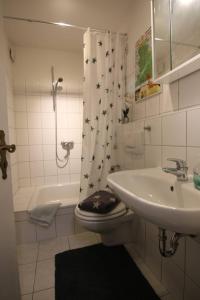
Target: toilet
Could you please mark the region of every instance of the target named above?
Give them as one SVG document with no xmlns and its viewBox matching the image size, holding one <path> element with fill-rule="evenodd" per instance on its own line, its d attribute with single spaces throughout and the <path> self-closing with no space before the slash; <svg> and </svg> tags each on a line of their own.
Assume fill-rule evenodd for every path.
<svg viewBox="0 0 200 300">
<path fill-rule="evenodd" d="M 107 246 L 110 246 L 122 244 L 130 242 L 133 242 L 132 223 L 134 217 L 134 213 L 129 209 L 125 206 L 123 202 L 121 202 L 110 212 L 105 214 L 101 214 L 90 212 L 85 211 L 80 209 L 77 204 L 75 211 L 75 215 L 77 220 L 80 225 L 90 231 L 101 234 L 102 243 Z"/>
</svg>

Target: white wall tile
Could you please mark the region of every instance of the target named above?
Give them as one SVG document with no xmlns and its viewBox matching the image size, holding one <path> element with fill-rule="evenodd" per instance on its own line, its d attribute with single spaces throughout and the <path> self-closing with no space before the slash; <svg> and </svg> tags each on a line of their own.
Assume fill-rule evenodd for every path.
<svg viewBox="0 0 200 300">
<path fill-rule="evenodd" d="M 43 145 L 44 160 L 54 160 L 55 158 L 55 145 Z"/>
<path fill-rule="evenodd" d="M 160 113 L 163 113 L 177 110 L 178 108 L 178 81 L 177 81 L 170 84 L 163 84 L 162 88 L 162 92 L 160 95 Z"/>
<path fill-rule="evenodd" d="M 136 241 L 135 248 L 136 251 L 141 258 L 144 258 L 145 256 L 145 248 L 146 230 L 146 226 L 145 221 L 138 216 L 135 216 L 135 231 L 136 235 L 135 240 Z"/>
<path fill-rule="evenodd" d="M 55 126 L 55 117 L 54 113 L 43 113 L 42 116 L 42 128 L 54 128 Z"/>
<path fill-rule="evenodd" d="M 190 146 L 200 146 L 200 136 L 199 132 L 200 122 L 200 109 L 195 109 L 197 110 L 192 110 L 187 112 L 187 145 Z"/>
<path fill-rule="evenodd" d="M 79 159 L 75 159 L 71 158 L 70 161 L 70 172 L 73 173 L 80 173 L 81 165 L 81 161 L 79 157 Z"/>
<path fill-rule="evenodd" d="M 55 143 L 55 130 L 53 129 L 43 129 L 42 132 L 43 140 L 43 144 L 46 145 L 54 145 Z"/>
<path fill-rule="evenodd" d="M 176 146 L 185 146 L 186 144 L 186 113 L 184 112 L 178 112 L 171 115 L 166 116 L 162 118 L 162 136 L 163 140 L 162 141 L 163 145 Z"/>
<path fill-rule="evenodd" d="M 82 104 L 80 100 L 79 99 L 75 100 L 77 99 L 72 100 L 74 99 L 67 99 L 66 104 L 66 108 L 68 113 L 80 113 L 81 111 L 81 106 Z"/>
<path fill-rule="evenodd" d="M 157 167 L 161 165 L 161 146 L 151 146 L 147 145 L 145 148 L 145 167 L 148 168 Z"/>
<path fill-rule="evenodd" d="M 200 286 L 200 278 L 199 274 L 200 264 L 200 257 L 199 253 L 200 245 L 195 240 L 191 238 L 187 238 L 186 241 L 186 273 L 196 284 Z"/>
<path fill-rule="evenodd" d="M 156 145 L 161 145 L 161 119 L 159 116 L 158 118 L 148 119 L 145 120 L 145 126 L 150 126 L 151 128 L 151 130 L 149 131 L 145 130 L 145 144 Z"/>
<path fill-rule="evenodd" d="M 70 174 L 71 173 L 70 166 L 69 161 L 65 168 L 57 168 L 57 171 L 58 175 L 63 175 Z"/>
<path fill-rule="evenodd" d="M 200 287 L 195 284 L 190 278 L 186 276 L 185 281 L 185 285 L 184 300 L 199 300 L 200 296 Z"/>
<path fill-rule="evenodd" d="M 187 147 L 187 161 L 189 169 L 189 173 L 192 174 L 193 174 L 193 168 L 199 164 L 200 164 L 200 147 Z"/>
<path fill-rule="evenodd" d="M 179 80 L 179 107 L 182 108 L 189 107 L 191 106 L 200 104 L 200 96 L 199 98 L 200 92 L 200 83 L 199 85 L 200 79 L 200 71 L 197 71 Z"/>
<path fill-rule="evenodd" d="M 31 145 L 33 146 L 29 146 L 30 160 L 31 161 L 39 161 L 43 160 L 43 150 L 42 145 Z"/>
<path fill-rule="evenodd" d="M 183 298 L 184 278 L 184 272 L 169 259 L 168 258 L 164 258 L 166 259 L 163 259 L 162 272 L 162 281 L 164 285 L 168 290 L 168 291 L 176 296 L 175 300 L 182 300 Z"/>
<path fill-rule="evenodd" d="M 27 96 L 27 111 L 30 112 L 40 112 L 41 110 L 41 100 L 39 96 Z"/>
<path fill-rule="evenodd" d="M 28 133 L 27 129 L 17 129 L 16 132 L 16 137 L 17 145 L 28 145 Z"/>
<path fill-rule="evenodd" d="M 41 145 L 43 140 L 42 131 L 41 129 L 28 129 L 28 135 L 29 141 L 29 145 Z"/>
<path fill-rule="evenodd" d="M 145 260 L 145 261 L 147 265 L 150 269 L 153 274 L 155 275 L 158 280 L 161 280 L 161 263 L 162 259 L 158 249 L 157 244 L 155 244 L 152 242 L 147 240 L 146 243 Z"/>
<path fill-rule="evenodd" d="M 31 177 L 39 177 L 44 176 L 44 162 L 42 161 L 33 161 L 35 162 L 30 162 L 30 169 Z"/>
<path fill-rule="evenodd" d="M 159 107 L 160 95 L 156 95 L 151 97 L 145 101 L 146 105 L 146 117 L 157 115 L 159 114 Z"/>
<path fill-rule="evenodd" d="M 53 111 L 53 101 L 52 96 L 42 96 L 41 101 L 41 112 L 46 113 L 54 112 Z"/>
<path fill-rule="evenodd" d="M 80 174 L 70 174 L 70 181 L 73 182 L 80 182 Z M 61 178 L 62 178 L 62 177 L 61 176 Z"/>
<path fill-rule="evenodd" d="M 29 162 L 22 162 L 18 164 L 19 172 L 19 178 L 23 178 L 30 177 L 30 169 Z"/>
<path fill-rule="evenodd" d="M 69 129 L 71 130 L 67 130 L 67 135 L 68 139 L 74 141 L 76 143 L 82 143 L 82 131 L 79 129 Z"/>
<path fill-rule="evenodd" d="M 28 128 L 42 128 L 42 121 L 41 114 L 39 113 L 28 113 Z"/>
<path fill-rule="evenodd" d="M 61 184 L 70 183 L 70 175 L 68 174 L 64 174 L 66 175 L 58 175 L 57 179 L 58 177 L 58 183 Z M 78 181 L 79 180 L 74 180 L 74 181 Z M 79 173 L 78 175 L 80 176 Z M 76 173 L 75 175 L 77 175 Z M 73 180 L 71 181 L 73 182 Z"/>
<path fill-rule="evenodd" d="M 15 115 L 15 121 L 16 127 L 14 128 L 27 128 L 27 116 L 26 112 L 16 112 Z"/>
<path fill-rule="evenodd" d="M 40 186 L 45 184 L 44 177 L 31 177 L 31 185 L 34 186 Z"/>
<path fill-rule="evenodd" d="M 82 120 L 80 116 L 80 114 L 76 113 L 69 113 L 71 114 L 67 114 L 67 124 L 68 126 L 66 127 L 71 128 L 81 128 L 82 126 Z"/>
<path fill-rule="evenodd" d="M 17 156 L 17 161 L 20 162 L 25 162 L 29 161 L 29 147 L 27 146 L 19 146 L 21 145 L 17 146 L 16 150 Z"/>
<path fill-rule="evenodd" d="M 58 182 L 58 177 L 56 176 L 46 176 L 45 179 L 45 184 L 49 185 L 53 184 L 57 184 Z"/>
<path fill-rule="evenodd" d="M 73 158 L 75 158 L 80 159 L 82 151 L 82 144 L 75 143 L 74 146 L 74 147 L 71 151 L 70 157 Z"/>
<path fill-rule="evenodd" d="M 29 177 L 27 178 L 22 178 L 20 179 L 19 177 L 18 181 L 19 183 L 19 187 L 26 187 L 30 186 L 31 182 Z"/>
<path fill-rule="evenodd" d="M 68 117 L 69 119 L 69 114 L 65 113 L 59 113 L 58 116 L 57 120 L 58 128 L 63 128 L 61 129 L 66 128 L 68 128 L 69 127 L 68 122 L 69 122 Z"/>
<path fill-rule="evenodd" d="M 14 110 L 17 112 L 26 112 L 27 110 L 26 101 L 26 97 L 23 95 L 15 95 L 14 98 Z"/>
<path fill-rule="evenodd" d="M 57 167 L 55 161 L 44 161 L 44 172 L 46 176 L 57 175 Z"/>
<path fill-rule="evenodd" d="M 57 109 L 59 113 L 66 113 L 67 111 L 67 104 L 66 97 L 64 96 L 58 96 L 57 99 Z"/>
<path fill-rule="evenodd" d="M 134 120 L 143 119 L 145 116 L 145 101 L 141 102 L 135 103 L 134 110 L 135 108 L 134 115 Z"/>
<path fill-rule="evenodd" d="M 186 160 L 186 148 L 184 147 L 173 147 L 163 146 L 162 149 L 162 166 L 164 167 L 168 166 L 169 167 L 174 167 L 176 166 L 174 162 L 171 162 L 166 159 L 171 158 L 176 158 Z"/>
</svg>

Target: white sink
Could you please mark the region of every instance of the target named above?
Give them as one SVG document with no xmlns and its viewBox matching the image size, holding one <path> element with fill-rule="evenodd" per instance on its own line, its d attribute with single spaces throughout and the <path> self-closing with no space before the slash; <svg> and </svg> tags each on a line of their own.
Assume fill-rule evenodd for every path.
<svg viewBox="0 0 200 300">
<path fill-rule="evenodd" d="M 151 168 L 153 169 L 131 170 L 118 172 L 111 174 L 107 178 L 109 185 L 113 190 L 129 208 L 135 211 L 135 213 L 164 229 L 187 234 L 196 234 L 200 233 L 200 191 L 195 189 L 191 180 L 188 182 L 178 182 L 176 176 L 164 173 L 161 168 Z"/>
</svg>

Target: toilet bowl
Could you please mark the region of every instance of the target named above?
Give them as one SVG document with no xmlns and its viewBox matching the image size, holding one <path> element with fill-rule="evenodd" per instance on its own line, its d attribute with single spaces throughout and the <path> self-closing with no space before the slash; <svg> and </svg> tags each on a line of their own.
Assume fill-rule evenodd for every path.
<svg viewBox="0 0 200 300">
<path fill-rule="evenodd" d="M 132 225 L 134 214 L 130 209 L 127 209 L 124 203 L 120 202 L 111 212 L 105 214 L 101 214 L 90 212 L 85 211 L 76 206 L 75 211 L 75 215 L 77 220 L 80 225 L 90 231 L 101 234 L 102 243 L 108 246 L 122 244 L 134 241 L 133 240 Z"/>
</svg>

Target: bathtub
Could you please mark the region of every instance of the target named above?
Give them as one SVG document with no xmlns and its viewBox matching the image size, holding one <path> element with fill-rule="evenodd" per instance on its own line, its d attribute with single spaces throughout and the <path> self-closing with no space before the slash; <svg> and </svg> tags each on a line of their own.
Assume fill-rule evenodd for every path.
<svg viewBox="0 0 200 300">
<path fill-rule="evenodd" d="M 18 191 L 14 200 L 16 229 L 17 237 L 17 243 L 22 244 L 31 243 L 44 240 L 51 239 L 56 237 L 72 235 L 78 233 L 85 231 L 85 229 L 79 226 L 76 222 L 74 215 L 74 210 L 79 200 L 79 195 L 80 183 L 76 182 L 77 183 L 50 185 L 43 186 L 22 188 Z M 58 210 L 53 223 L 48 228 L 44 228 L 30 222 L 28 210 L 29 210 L 34 206 L 38 204 L 42 204 L 51 200 L 61 200 L 61 205 Z"/>
<path fill-rule="evenodd" d="M 72 183 L 70 184 L 61 184 L 57 185 L 41 186 L 36 188 L 35 190 L 28 206 L 28 210 L 32 209 L 35 205 L 38 205 L 47 203 L 48 201 L 57 200 L 61 201 L 61 208 L 67 207 L 74 206 L 78 203 L 79 198 L 79 194 L 80 184 L 78 183 Z"/>
</svg>

